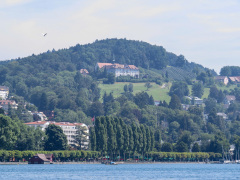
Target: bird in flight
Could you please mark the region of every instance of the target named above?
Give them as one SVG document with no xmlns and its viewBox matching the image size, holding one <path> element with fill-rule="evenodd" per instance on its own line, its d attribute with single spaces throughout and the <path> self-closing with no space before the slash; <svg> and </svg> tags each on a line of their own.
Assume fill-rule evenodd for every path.
<svg viewBox="0 0 240 180">
<path fill-rule="evenodd" d="M 48 33 L 43 33 L 44 38 L 47 34 Z"/>
</svg>

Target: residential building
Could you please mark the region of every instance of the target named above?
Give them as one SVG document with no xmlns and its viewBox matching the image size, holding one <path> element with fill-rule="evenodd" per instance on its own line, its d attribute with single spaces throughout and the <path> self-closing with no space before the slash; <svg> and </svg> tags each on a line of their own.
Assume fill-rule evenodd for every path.
<svg viewBox="0 0 240 180">
<path fill-rule="evenodd" d="M 35 117 L 37 117 L 36 120 L 39 120 L 39 117 L 41 121 L 45 121 L 48 120 L 48 119 L 44 113 L 42 112 L 31 112 L 32 116 L 33 115 L 35 121 Z"/>
<path fill-rule="evenodd" d="M 216 76 L 215 79 L 216 82 L 221 82 L 226 85 L 227 85 L 229 81 L 227 76 Z"/>
<path fill-rule="evenodd" d="M 85 76 L 89 74 L 88 70 L 86 69 L 80 69 L 80 73 Z"/>
<path fill-rule="evenodd" d="M 112 73 L 116 76 L 114 77 L 124 76 L 128 76 L 128 75 L 133 77 L 135 78 L 139 78 L 139 69 L 134 65 L 119 64 L 115 63 L 114 64 L 110 63 L 97 63 L 95 67 L 95 70 L 102 69 L 102 68 L 106 68 L 107 72 L 108 73 Z"/>
<path fill-rule="evenodd" d="M 189 111 L 188 110 L 191 105 L 187 104 L 180 104 L 182 105 L 182 109 L 185 111 Z"/>
<path fill-rule="evenodd" d="M 236 97 L 232 95 L 226 95 L 226 97 L 225 97 L 223 102 L 224 104 L 224 108 L 228 108 L 230 104 L 234 102 L 236 99 Z"/>
<path fill-rule="evenodd" d="M 229 80 L 234 83 L 237 84 L 235 83 L 240 83 L 240 76 L 232 76 L 234 77 L 229 77 Z"/>
<path fill-rule="evenodd" d="M 160 104 L 160 101 L 154 101 L 154 105 L 157 106 Z"/>
<path fill-rule="evenodd" d="M 186 98 L 190 100 L 192 105 L 202 105 L 203 103 L 203 99 L 197 98 L 199 97 L 194 97 L 186 96 Z"/>
<path fill-rule="evenodd" d="M 8 98 L 9 92 L 9 87 L 4 86 L 0 86 L 0 97 L 2 100 L 6 100 Z"/>
<path fill-rule="evenodd" d="M 37 128 L 38 127 L 42 130 L 44 131 L 50 124 L 54 124 L 61 127 L 63 131 L 63 133 L 67 136 L 68 144 L 71 145 L 77 145 L 75 141 L 75 138 L 77 134 L 78 126 L 81 126 L 86 128 L 86 132 L 88 135 L 89 131 L 89 130 L 86 124 L 82 123 L 76 123 L 64 122 L 46 121 L 35 121 L 37 122 L 33 122 L 25 123 L 25 124 L 31 127 Z M 88 142 L 85 142 L 84 145 L 85 146 L 87 147 L 88 146 Z M 89 136 L 87 136 L 87 139 L 89 139 Z"/>
<path fill-rule="evenodd" d="M 217 115 L 218 116 L 222 117 L 224 120 L 227 120 L 228 118 L 227 114 L 220 112 L 218 112 Z"/>
<path fill-rule="evenodd" d="M 0 105 L 2 109 L 6 112 L 8 112 L 8 109 L 10 105 L 12 109 L 17 109 L 18 108 L 18 104 L 13 100 L 0 100 Z"/>
<path fill-rule="evenodd" d="M 28 164 L 51 164 L 53 160 L 53 154 L 37 154 L 34 156 L 30 159 L 29 158 Z"/>
</svg>

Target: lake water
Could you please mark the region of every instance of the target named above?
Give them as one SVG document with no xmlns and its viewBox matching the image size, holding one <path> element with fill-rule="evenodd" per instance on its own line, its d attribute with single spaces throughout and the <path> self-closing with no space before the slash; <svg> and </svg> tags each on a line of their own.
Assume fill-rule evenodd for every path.
<svg viewBox="0 0 240 180">
<path fill-rule="evenodd" d="M 96 180 L 105 179 L 170 179 L 218 179 L 240 179 L 240 164 L 125 164 L 113 165 L 91 164 L 54 164 L 52 165 L 0 165 L 0 180 L 11 179 L 17 180 L 20 179 L 36 179 L 38 180 L 45 179 L 49 180 L 54 179 L 98 179 Z"/>
</svg>

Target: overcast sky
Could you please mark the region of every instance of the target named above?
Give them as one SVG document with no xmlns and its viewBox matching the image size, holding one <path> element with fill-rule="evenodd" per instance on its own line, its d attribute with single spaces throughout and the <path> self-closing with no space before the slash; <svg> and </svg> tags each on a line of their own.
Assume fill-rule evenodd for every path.
<svg viewBox="0 0 240 180">
<path fill-rule="evenodd" d="M 183 54 L 187 60 L 201 64 L 206 67 L 214 69 L 218 72 L 222 66 L 231 65 L 235 65 L 240 66 L 240 0 L 0 0 L 0 60 L 7 60 L 39 53 L 54 49 L 56 50 L 66 48 L 80 44 L 93 43 L 96 39 L 117 38 L 122 38 L 145 41 L 151 44 L 163 46 L 167 51 L 172 52 L 178 55 Z M 46 32 L 48 33 L 46 37 L 41 36 Z"/>
</svg>

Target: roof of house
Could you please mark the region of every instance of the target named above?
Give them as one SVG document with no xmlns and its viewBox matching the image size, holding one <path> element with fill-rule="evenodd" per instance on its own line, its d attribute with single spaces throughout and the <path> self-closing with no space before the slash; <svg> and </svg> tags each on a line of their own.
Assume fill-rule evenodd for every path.
<svg viewBox="0 0 240 180">
<path fill-rule="evenodd" d="M 24 123 L 27 125 L 42 125 L 47 123 L 47 121 L 34 121 L 36 122 L 32 122 Z"/>
<path fill-rule="evenodd" d="M 0 100 L 0 104 L 15 104 L 17 103 L 13 100 Z"/>
<path fill-rule="evenodd" d="M 229 77 L 230 80 L 234 82 L 237 81 L 235 82 L 240 82 L 240 76 L 236 76 L 232 77 Z"/>
<path fill-rule="evenodd" d="M 235 101 L 236 99 L 236 97 L 232 95 L 226 95 L 226 99 L 229 101 Z"/>
<path fill-rule="evenodd" d="M 226 76 L 216 76 L 215 79 L 218 80 L 223 80 L 228 77 Z"/>
<path fill-rule="evenodd" d="M 127 65 L 131 68 L 129 69 L 138 69 L 136 66 L 132 65 Z"/>
<path fill-rule="evenodd" d="M 45 154 L 45 156 L 47 159 L 51 159 L 53 155 L 54 154 Z"/>
<path fill-rule="evenodd" d="M 9 87 L 5 86 L 0 86 L 0 91 L 9 91 Z"/>
<path fill-rule="evenodd" d="M 37 154 L 34 156 L 37 156 L 42 160 L 46 162 L 46 161 L 49 162 L 50 160 L 46 158 L 45 154 Z"/>
<path fill-rule="evenodd" d="M 33 122 L 25 123 L 27 125 L 43 125 L 47 123 L 52 124 L 54 124 L 60 126 L 81 126 L 85 124 L 81 123 L 77 123 L 63 122 L 48 121 L 37 121 Z"/>
<path fill-rule="evenodd" d="M 97 63 L 97 64 L 100 69 L 104 67 L 105 66 L 112 65 L 112 63 Z"/>
<path fill-rule="evenodd" d="M 89 73 L 87 69 L 80 69 L 80 73 L 83 74 L 84 73 L 89 74 Z"/>
<path fill-rule="evenodd" d="M 110 63 L 97 63 L 99 68 L 105 67 L 109 69 L 126 69 L 124 68 L 128 69 L 126 68 L 130 69 L 134 69 L 138 70 L 138 68 L 134 65 L 127 65 L 115 63 L 114 64 Z"/>
</svg>

